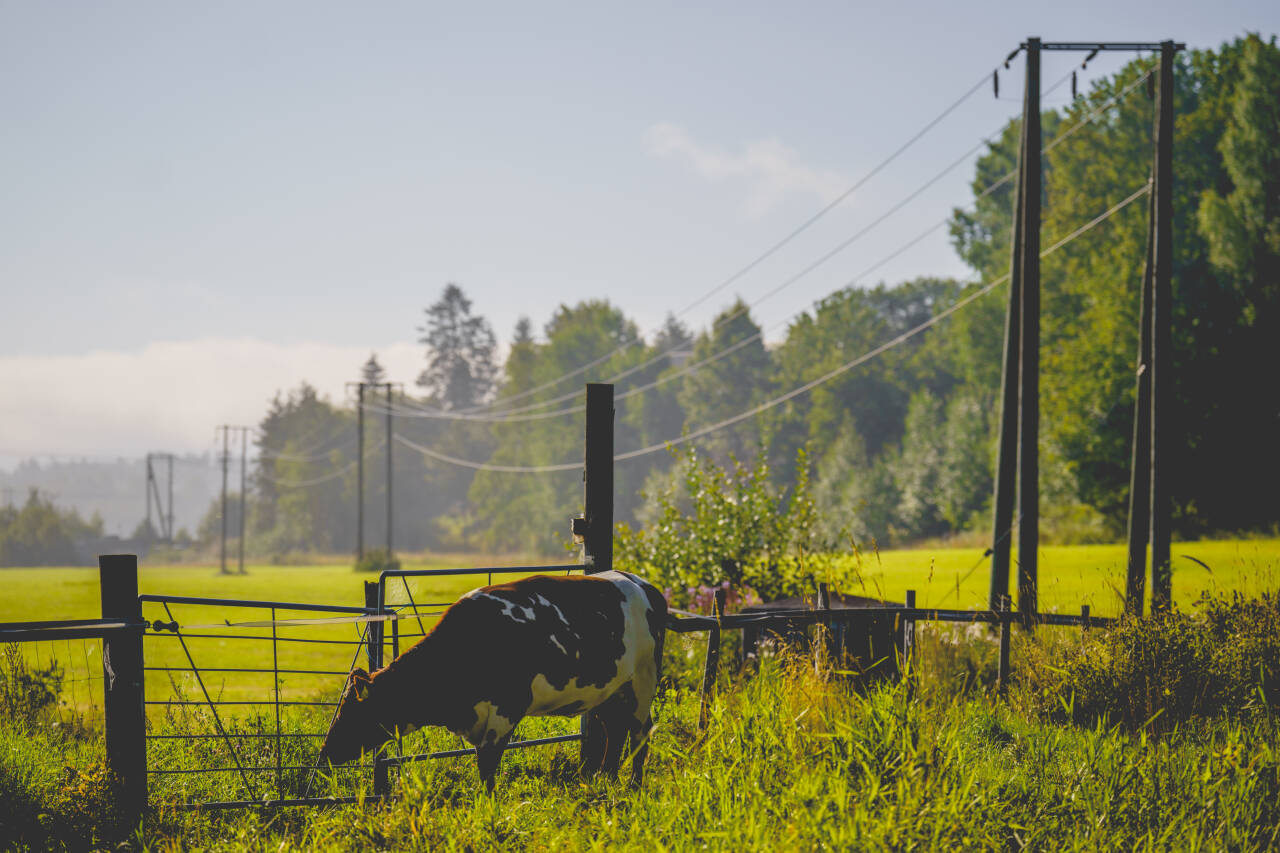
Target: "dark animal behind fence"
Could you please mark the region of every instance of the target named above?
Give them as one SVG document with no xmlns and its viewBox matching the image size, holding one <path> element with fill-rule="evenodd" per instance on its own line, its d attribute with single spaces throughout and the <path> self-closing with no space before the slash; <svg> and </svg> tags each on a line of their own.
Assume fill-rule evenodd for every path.
<svg viewBox="0 0 1280 853">
<path fill-rule="evenodd" d="M 428 636 L 373 675 L 353 670 L 319 758 L 339 765 L 377 748 L 400 733 L 431 725 L 448 728 L 475 745 L 480 778 L 492 789 L 498 765 L 517 724 L 526 716 L 583 714 L 582 768 L 585 773 L 616 773 L 628 740 L 634 753 L 632 779 L 641 782 L 651 721 L 650 708 L 657 686 L 666 620 L 666 601 L 655 587 L 632 574 L 611 571 L 585 576 L 535 576 L 473 590 L 448 609 Z"/>
</svg>

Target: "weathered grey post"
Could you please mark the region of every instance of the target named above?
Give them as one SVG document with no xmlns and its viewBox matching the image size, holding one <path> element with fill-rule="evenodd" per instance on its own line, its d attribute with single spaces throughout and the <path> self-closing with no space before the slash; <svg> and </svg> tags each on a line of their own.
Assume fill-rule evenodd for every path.
<svg viewBox="0 0 1280 853">
<path fill-rule="evenodd" d="M 1024 625 L 1030 625 L 1038 609 L 1038 575 L 1037 562 L 1039 511 L 1039 465 L 1038 461 L 1040 310 L 1041 144 L 1040 77 L 1041 41 L 1038 37 L 1026 40 L 1026 82 L 1023 121 L 1023 149 L 1020 180 L 1025 185 L 1021 193 L 1022 241 L 1020 366 L 1018 461 L 1018 605 Z"/>
<path fill-rule="evenodd" d="M 382 668 L 384 625 L 379 621 L 367 622 L 367 659 L 370 674 Z M 373 764 L 373 780 L 374 794 L 380 796 L 386 795 L 389 791 L 389 777 L 388 768 L 381 750 L 375 753 Z M 364 585 L 365 607 L 380 616 L 383 612 L 379 594 L 379 583 L 374 581 L 366 581 Z"/>
<path fill-rule="evenodd" d="M 1174 427 L 1172 328 L 1172 219 L 1174 112 L 1173 98 L 1174 68 L 1177 46 L 1170 40 L 1161 43 L 1154 180 L 1155 204 L 1151 343 L 1152 347 L 1150 473 L 1150 519 L 1152 612 L 1165 612 L 1171 607 L 1171 525 L 1172 499 L 1169 487 L 1169 448 L 1173 446 Z"/>
<path fill-rule="evenodd" d="M 904 617 L 902 647 L 902 658 L 903 676 L 908 679 L 914 678 L 914 662 L 916 642 L 915 633 L 915 620 L 909 616 Z M 907 590 L 905 594 L 905 608 L 913 611 L 916 607 L 916 590 Z"/>
<path fill-rule="evenodd" d="M 714 613 L 715 623 L 708 633 L 708 640 L 701 691 L 701 699 L 698 728 L 703 730 L 708 722 L 711 697 L 714 687 L 718 669 L 721 635 L 720 621 L 723 616 L 727 596 L 725 588 L 717 588 L 714 594 Z"/>
<path fill-rule="evenodd" d="M 584 509 L 583 526 L 580 532 L 583 538 L 588 574 L 612 570 L 613 546 L 613 513 L 614 485 L 613 456 L 614 388 L 612 384 L 588 383 L 586 387 L 585 449 L 584 458 Z"/>
<path fill-rule="evenodd" d="M 998 609 L 1000 620 L 998 671 L 998 687 L 1001 694 L 1007 690 L 1010 672 L 1010 655 L 1011 625 L 1010 614 L 1011 606 L 1008 594 L 1001 596 Z"/>
<path fill-rule="evenodd" d="M 137 555 L 101 555 L 99 559 L 102 618 L 139 625 L 138 630 L 107 632 L 103 638 L 104 717 L 107 766 L 119 782 L 119 810 L 130 826 L 136 824 L 146 807 L 147 786 L 142 618 L 138 590 Z"/>
</svg>

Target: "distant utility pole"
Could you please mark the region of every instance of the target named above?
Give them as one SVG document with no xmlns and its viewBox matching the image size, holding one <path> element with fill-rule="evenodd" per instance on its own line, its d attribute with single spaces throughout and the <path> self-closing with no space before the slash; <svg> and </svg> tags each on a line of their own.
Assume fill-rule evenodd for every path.
<svg viewBox="0 0 1280 853">
<path fill-rule="evenodd" d="M 357 499 L 356 559 L 358 563 L 363 557 L 364 543 L 364 408 L 367 388 L 375 393 L 380 389 L 385 391 L 385 420 L 386 442 L 385 458 L 386 468 L 386 519 L 385 546 L 388 560 L 393 552 L 393 435 L 392 412 L 394 386 L 400 386 L 403 393 L 403 383 L 370 383 L 361 381 L 348 383 L 348 387 L 355 387 L 357 391 Z"/>
<path fill-rule="evenodd" d="M 220 574 L 231 574 L 227 569 L 227 495 L 228 473 L 230 458 L 230 433 L 234 430 L 240 432 L 242 451 L 240 469 L 240 480 L 239 515 L 240 525 L 238 574 L 247 574 L 244 564 L 244 549 L 247 530 L 246 521 L 246 474 L 247 434 L 251 427 L 226 425 L 216 427 L 222 433 L 223 445 L 221 460 L 222 484 L 221 503 Z"/>
<path fill-rule="evenodd" d="M 227 486 L 229 451 L 229 438 L 230 426 L 223 425 L 217 428 L 222 431 L 223 443 L 223 448 L 221 456 L 221 494 L 220 517 L 221 528 L 220 543 L 220 574 L 228 574 L 226 562 L 227 514 Z"/>
<path fill-rule="evenodd" d="M 148 530 L 155 531 L 152 522 L 152 505 L 154 501 L 160 527 L 159 538 L 172 545 L 174 536 L 173 513 L 173 475 L 174 455 L 170 453 L 148 453 L 146 457 L 146 489 L 147 507 L 146 520 Z M 158 459 L 167 463 L 167 505 L 162 501 L 155 471 L 155 463 Z"/>
</svg>

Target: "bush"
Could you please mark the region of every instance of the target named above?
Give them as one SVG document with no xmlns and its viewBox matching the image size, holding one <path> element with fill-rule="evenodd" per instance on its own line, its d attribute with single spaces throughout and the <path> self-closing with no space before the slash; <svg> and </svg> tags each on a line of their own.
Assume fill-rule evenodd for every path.
<svg viewBox="0 0 1280 853">
<path fill-rule="evenodd" d="M 1034 660 L 1024 675 L 1033 704 L 1052 717 L 1089 725 L 1104 720 L 1133 732 L 1144 728 L 1159 733 L 1192 719 L 1235 714 L 1280 705 L 1280 598 L 1271 592 L 1252 600 L 1237 593 L 1230 598 L 1202 597 L 1193 613 L 1172 612 L 1121 621 L 1113 630 L 1092 632 L 1062 666 L 1051 665 L 1046 659 Z"/>
<path fill-rule="evenodd" d="M 829 580 L 834 567 L 834 557 L 818 547 L 816 510 L 811 496 L 807 460 L 803 451 L 798 455 L 795 485 L 788 495 L 771 487 L 766 456 L 762 447 L 751 467 L 733 459 L 726 469 L 691 449 L 674 451 L 682 489 L 671 487 L 655 497 L 658 508 L 657 519 L 644 529 L 632 530 L 627 524 L 618 524 L 615 559 L 619 567 L 642 574 L 667 591 L 672 603 L 685 607 L 701 588 L 720 586 L 725 581 L 745 595 L 752 589 L 765 601 L 812 591 L 818 579 Z"/>
<path fill-rule="evenodd" d="M 375 548 L 366 551 L 364 555 L 355 565 L 355 572 L 364 572 L 379 573 L 385 570 L 399 570 L 402 563 L 384 548 Z"/>
</svg>

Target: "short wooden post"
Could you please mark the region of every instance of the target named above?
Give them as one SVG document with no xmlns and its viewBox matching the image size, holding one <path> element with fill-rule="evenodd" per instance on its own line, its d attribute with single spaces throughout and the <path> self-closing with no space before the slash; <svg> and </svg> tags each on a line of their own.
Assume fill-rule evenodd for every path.
<svg viewBox="0 0 1280 853">
<path fill-rule="evenodd" d="M 1090 627 L 1090 606 L 1086 604 L 1081 606 L 1081 623 L 1083 632 L 1087 633 Z"/>
<path fill-rule="evenodd" d="M 998 689 L 1003 694 L 1007 689 L 1010 672 L 1011 611 L 1011 603 L 1008 594 L 1001 596 L 998 610 L 1000 621 L 998 673 Z"/>
<path fill-rule="evenodd" d="M 725 588 L 717 588 L 714 597 L 714 613 L 715 623 L 709 631 L 707 649 L 702 684 L 700 710 L 698 726 L 700 730 L 705 728 L 708 721 L 711 698 L 717 676 L 721 636 L 720 621 L 723 615 L 727 596 Z"/>
<path fill-rule="evenodd" d="M 612 570 L 613 557 L 613 521 L 614 475 L 613 465 L 614 389 L 612 384 L 588 383 L 586 387 L 585 448 L 584 461 L 584 517 L 583 542 L 588 574 Z"/>
<path fill-rule="evenodd" d="M 914 660 L 916 648 L 915 625 L 915 619 L 910 615 L 904 616 L 902 647 L 902 664 L 904 677 L 909 680 L 914 677 Z M 905 606 L 907 610 L 912 611 L 916 608 L 916 592 L 908 589 L 905 594 Z"/>
<path fill-rule="evenodd" d="M 142 630 L 118 631 L 105 634 L 103 640 L 104 697 L 103 701 L 107 766 L 118 782 L 120 812 L 128 827 L 136 826 L 146 808 L 147 794 L 146 730 Z M 142 625 L 141 605 L 138 595 L 137 555 L 100 555 L 99 560 L 101 607 L 103 619 Z"/>
<path fill-rule="evenodd" d="M 381 621 L 367 622 L 367 658 L 370 674 L 382 668 L 384 626 Z M 373 787 L 375 796 L 385 796 L 389 791 L 389 773 L 381 748 L 373 756 Z M 379 594 L 379 583 L 374 581 L 366 581 L 364 585 L 365 607 L 376 615 L 382 615 L 383 610 Z"/>
</svg>

